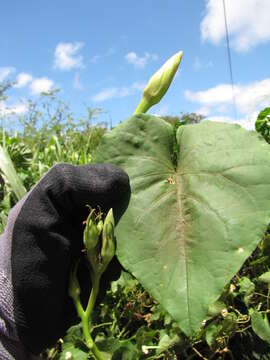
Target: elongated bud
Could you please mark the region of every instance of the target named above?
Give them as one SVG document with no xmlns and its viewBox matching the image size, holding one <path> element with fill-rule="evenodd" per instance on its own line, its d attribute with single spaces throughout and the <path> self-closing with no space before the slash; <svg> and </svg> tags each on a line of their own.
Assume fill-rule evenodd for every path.
<svg viewBox="0 0 270 360">
<path fill-rule="evenodd" d="M 86 223 L 83 236 L 83 241 L 86 249 L 87 255 L 87 257 L 92 269 L 95 273 L 99 271 L 99 251 L 100 247 L 98 244 L 100 240 L 100 235 L 102 231 L 103 225 L 103 224 L 102 220 L 97 220 L 101 217 L 101 213 L 100 212 L 97 216 L 96 214 L 96 210 L 93 208 L 90 212 L 86 221 Z"/>
<path fill-rule="evenodd" d="M 100 220 L 97 225 L 97 227 L 99 234 L 100 235 L 102 231 L 103 227 L 103 222 L 104 221 Z"/>
<path fill-rule="evenodd" d="M 102 266 L 104 267 L 103 271 L 104 271 L 115 254 L 115 247 L 114 228 L 115 224 L 114 220 L 113 211 L 114 210 L 110 209 L 105 219 L 103 228 L 102 237 L 102 243 L 101 254 Z"/>
<path fill-rule="evenodd" d="M 114 227 L 115 225 L 113 213 L 112 209 L 110 209 L 103 223 L 101 218 L 102 214 L 100 211 L 97 215 L 95 209 L 92 209 L 86 221 L 83 239 L 87 254 L 87 257 L 90 264 L 92 273 L 96 276 L 101 276 L 103 272 L 104 272 L 115 253 Z"/>
<path fill-rule="evenodd" d="M 84 244 L 88 252 L 89 251 L 90 252 L 94 250 L 98 243 L 100 232 L 100 231 L 94 219 L 95 214 L 94 210 L 92 210 L 89 215 L 86 221 L 86 225 L 84 230 L 83 239 Z"/>
<path fill-rule="evenodd" d="M 72 268 L 69 280 L 69 287 L 68 291 L 70 296 L 74 299 L 78 298 L 80 295 L 80 286 L 77 278 L 77 274 L 78 262 L 76 262 L 76 263 Z"/>
<path fill-rule="evenodd" d="M 180 51 L 167 60 L 164 64 L 150 79 L 145 89 L 144 88 L 143 96 L 140 103 L 137 108 L 134 114 L 147 112 L 148 109 L 160 101 L 167 91 L 170 85 L 179 66 L 180 62 L 182 58 L 182 51 Z"/>
</svg>

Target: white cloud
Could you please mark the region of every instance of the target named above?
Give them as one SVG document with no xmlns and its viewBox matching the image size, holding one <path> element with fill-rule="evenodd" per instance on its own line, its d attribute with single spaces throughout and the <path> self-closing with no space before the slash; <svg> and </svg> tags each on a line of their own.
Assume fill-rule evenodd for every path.
<svg viewBox="0 0 270 360">
<path fill-rule="evenodd" d="M 255 130 L 255 122 L 257 118 L 257 113 L 254 113 L 249 116 L 245 118 L 245 117 L 241 119 L 235 120 L 234 118 L 227 116 L 213 116 L 207 117 L 207 120 L 218 122 L 225 122 L 234 124 L 238 124 L 247 129 L 248 130 Z"/>
<path fill-rule="evenodd" d="M 140 57 L 134 52 L 130 52 L 125 55 L 125 58 L 129 64 L 131 64 L 136 68 L 144 68 L 148 62 L 149 61 L 155 61 L 158 59 L 158 55 L 157 54 L 153 54 L 145 53 L 145 55 L 141 57 Z"/>
<path fill-rule="evenodd" d="M 102 102 L 109 99 L 116 97 L 117 97 L 117 90 L 119 90 L 115 87 L 111 87 L 113 88 L 108 88 L 101 91 L 92 97 L 92 100 L 96 102 Z"/>
<path fill-rule="evenodd" d="M 204 62 L 202 60 L 201 61 L 199 57 L 195 57 L 193 64 L 193 68 L 195 71 L 199 71 L 203 69 L 207 69 L 211 67 L 213 67 L 213 65 L 212 61 Z"/>
<path fill-rule="evenodd" d="M 134 82 L 131 87 L 133 90 L 143 91 L 147 84 L 142 82 Z"/>
<path fill-rule="evenodd" d="M 205 106 L 202 107 L 195 111 L 195 113 L 205 116 L 208 116 L 209 115 L 211 111 L 209 107 Z"/>
<path fill-rule="evenodd" d="M 136 82 L 131 85 L 132 86 L 126 87 L 128 86 L 118 87 L 113 87 L 104 89 L 92 97 L 93 102 L 102 102 L 109 99 L 116 98 L 120 98 L 132 95 L 133 94 L 138 91 L 141 91 L 145 86 L 145 84 Z"/>
<path fill-rule="evenodd" d="M 113 88 L 108 88 L 103 90 L 94 96 L 93 95 L 92 100 L 96 102 L 101 102 L 110 99 L 114 98 L 118 98 L 125 97 L 131 95 L 131 88 L 125 87 L 111 87 Z"/>
<path fill-rule="evenodd" d="M 165 104 L 161 106 L 152 114 L 158 116 L 163 116 L 168 115 L 168 113 L 169 105 L 167 104 Z"/>
<path fill-rule="evenodd" d="M 79 54 L 79 52 L 85 44 L 78 42 L 75 43 L 59 43 L 56 48 L 55 51 L 54 68 L 59 69 L 63 71 L 68 71 L 75 68 L 80 68 L 84 67 L 83 62 L 83 58 L 81 54 Z"/>
<path fill-rule="evenodd" d="M 96 64 L 98 62 L 101 57 L 102 56 L 97 54 L 93 56 L 90 60 L 91 63 Z"/>
<path fill-rule="evenodd" d="M 100 59 L 112 56 L 114 53 L 115 55 L 115 49 L 112 47 L 110 47 L 105 53 L 101 54 L 97 54 L 93 56 L 90 60 L 90 62 L 96 64 L 99 60 L 100 62 Z"/>
<path fill-rule="evenodd" d="M 234 88 L 234 93 L 237 111 L 237 112 L 242 118 L 236 122 L 243 124 L 245 120 L 245 126 L 250 128 L 254 123 L 258 111 L 268 105 L 270 100 L 270 78 L 262 80 L 245 85 L 236 85 Z M 210 120 L 214 115 L 217 119 L 216 113 L 222 114 L 222 118 L 229 118 L 232 108 L 232 89 L 230 84 L 221 84 L 209 89 L 195 92 L 187 90 L 185 92 L 186 99 L 192 102 L 197 103 L 203 108 L 207 109 L 207 115 L 211 115 Z M 220 118 L 219 114 L 217 118 Z"/>
<path fill-rule="evenodd" d="M 4 80 L 16 71 L 17 70 L 13 67 L 0 67 L 0 82 L 4 81 Z"/>
<path fill-rule="evenodd" d="M 195 92 L 188 90 L 185 91 L 185 97 L 189 100 L 193 102 L 197 102 L 204 105 L 211 106 L 230 103 L 232 100 L 232 89 L 230 85 L 226 84 L 221 84 L 207 90 L 204 90 Z"/>
<path fill-rule="evenodd" d="M 9 105 L 7 105 L 7 103 L 3 101 L 1 101 L 0 104 L 0 117 L 3 117 L 15 115 L 19 115 L 24 113 L 28 111 L 28 105 L 23 102 L 19 102 Z"/>
<path fill-rule="evenodd" d="M 227 21 L 232 45 L 237 51 L 246 51 L 259 44 L 270 40 L 270 23 L 269 19 L 270 9 L 270 0 L 227 0 L 226 3 Z M 203 40 L 207 40 L 215 44 L 220 43 L 225 36 L 225 30 L 223 8 L 222 1 L 212 0 L 206 0 L 206 14 L 201 23 L 201 35 Z"/>
<path fill-rule="evenodd" d="M 48 92 L 53 89 L 54 82 L 46 77 L 40 77 L 42 78 L 38 78 L 34 79 L 30 85 L 30 89 L 32 94 L 34 95 L 38 95 L 42 93 L 43 92 Z"/>
<path fill-rule="evenodd" d="M 235 85 L 234 89 L 234 93 L 236 101 L 237 111 L 243 114 L 248 114 L 256 110 L 258 106 L 263 107 L 270 99 L 270 77 L 261 81 L 259 81 L 246 85 Z M 232 90 L 231 85 L 227 84 L 221 84 L 206 90 L 195 92 L 187 90 L 185 92 L 185 97 L 192 102 L 196 102 L 204 106 L 219 109 L 219 112 L 224 112 L 232 103 Z"/>
<path fill-rule="evenodd" d="M 31 75 L 27 73 L 21 72 L 23 73 L 19 73 L 16 79 L 16 85 L 15 83 L 14 87 L 19 88 L 23 87 L 29 84 L 33 79 L 32 75 Z"/>
</svg>

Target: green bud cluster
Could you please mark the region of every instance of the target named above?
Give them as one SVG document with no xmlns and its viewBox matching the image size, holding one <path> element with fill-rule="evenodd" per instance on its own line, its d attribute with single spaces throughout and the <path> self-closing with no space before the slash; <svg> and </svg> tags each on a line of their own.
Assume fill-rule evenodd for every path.
<svg viewBox="0 0 270 360">
<path fill-rule="evenodd" d="M 113 213 L 113 209 L 110 209 L 105 218 L 104 222 L 103 224 L 102 218 L 102 214 L 100 211 L 97 215 L 96 210 L 92 209 L 90 212 L 86 222 L 83 239 L 85 247 L 87 253 L 87 257 L 91 267 L 92 272 L 96 275 L 101 276 L 106 269 L 108 265 L 112 259 L 115 253 L 115 244 L 114 229 L 115 225 Z"/>
<path fill-rule="evenodd" d="M 90 208 L 90 212 L 85 223 L 85 227 L 83 235 L 83 240 L 89 264 L 92 288 L 86 309 L 83 308 L 80 298 L 80 287 L 77 276 L 78 265 L 79 261 L 74 264 L 71 271 L 68 291 L 70 296 L 72 298 L 78 314 L 82 322 L 82 327 L 86 343 L 87 346 L 94 355 L 96 359 L 103 360 L 102 354 L 94 343 L 90 333 L 90 324 L 89 320 L 95 305 L 96 300 L 99 292 L 100 282 L 101 277 L 115 254 L 115 248 L 116 250 L 114 231 L 115 223 L 112 209 L 110 209 L 105 218 L 104 223 L 102 219 L 102 212 Z"/>
</svg>

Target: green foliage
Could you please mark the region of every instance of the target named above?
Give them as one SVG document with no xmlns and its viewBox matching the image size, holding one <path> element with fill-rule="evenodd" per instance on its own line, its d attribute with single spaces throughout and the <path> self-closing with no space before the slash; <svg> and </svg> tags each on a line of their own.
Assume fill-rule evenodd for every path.
<svg viewBox="0 0 270 360">
<path fill-rule="evenodd" d="M 178 128 L 179 126 L 184 125 L 198 124 L 203 120 L 206 118 L 202 115 L 194 113 L 182 113 L 181 116 L 162 116 L 162 120 L 163 119 L 169 123 L 174 127 Z"/>
<path fill-rule="evenodd" d="M 0 101 L 4 101 L 8 98 L 7 97 L 6 93 L 11 89 L 13 84 L 9 81 L 4 81 L 6 82 L 0 82 Z"/>
<path fill-rule="evenodd" d="M 17 175 L 10 175 L 10 181 L 4 181 L 4 172 L 1 164 L 0 179 L 2 183 L 0 194 L 0 231 L 3 231 L 9 209 L 13 206 L 22 194 L 22 188 L 24 187 L 28 190 L 55 164 L 61 162 L 66 162 L 76 164 L 84 164 L 91 163 L 95 151 L 101 139 L 106 131 L 106 128 L 90 124 L 95 122 L 97 117 L 102 113 L 100 109 L 93 109 L 87 108 L 87 117 L 77 120 L 73 119 L 73 115 L 67 106 L 57 98 L 57 91 L 49 94 L 44 94 L 38 102 L 29 101 L 28 105 L 29 111 L 23 116 L 18 119 L 13 119 L 13 124 L 18 126 L 16 132 L 6 129 L 2 129 L 0 137 L 0 146 L 4 148 L 11 160 L 16 170 Z M 10 85 L 2 85 L 2 97 L 5 98 L 5 91 L 9 90 Z M 2 119 L 2 123 L 5 124 L 5 119 Z M 16 180 L 16 184 L 12 185 Z"/>
<path fill-rule="evenodd" d="M 265 109 L 260 112 L 258 116 L 255 124 L 256 130 L 257 132 L 261 133 L 265 140 L 269 143 L 270 143 L 270 107 L 266 107 Z"/>
<path fill-rule="evenodd" d="M 254 332 L 263 340 L 270 344 L 270 327 L 268 319 L 266 314 L 263 315 L 262 313 L 252 309 L 250 312 L 251 314 L 251 325 Z"/>
<path fill-rule="evenodd" d="M 270 231 L 266 231 L 265 235 L 253 253 L 245 262 L 240 270 L 221 291 L 219 299 L 209 304 L 202 326 L 194 336 L 186 337 L 180 329 L 178 324 L 159 302 L 148 293 L 139 281 L 124 271 L 119 280 L 112 283 L 103 301 L 95 309 L 92 320 L 92 336 L 106 359 L 198 359 L 202 358 L 217 359 L 270 360 L 270 346 L 268 342 L 269 330 L 268 318 L 270 310 L 269 276 L 270 266 Z M 84 119 L 75 120 L 71 112 L 64 104 L 60 105 L 55 94 L 46 94 L 37 105 L 32 103 L 29 113 L 20 119 L 20 125 L 17 132 L 5 131 L 0 138 L 0 145 L 6 147 L 18 175 L 28 191 L 44 173 L 56 162 L 65 161 L 77 164 L 89 163 L 93 160 L 96 148 L 106 130 L 94 125 L 92 119 L 101 112 L 90 110 Z M 85 344 L 81 326 L 77 325 L 70 329 L 64 338 L 59 340 L 55 347 L 44 352 L 43 359 L 92 359 Z M 8 212 L 17 200 L 12 188 L 0 176 L 0 230 L 3 231 Z M 179 145 L 173 141 L 176 157 L 168 156 L 168 161 L 177 166 Z M 153 219 L 145 207 L 141 222 L 154 223 Z M 140 145 L 139 137 L 130 135 L 126 141 L 135 147 Z M 179 121 L 176 117 L 172 138 L 174 139 L 178 127 L 188 123 Z M 142 169 L 138 165 L 138 160 L 133 159 L 139 175 Z M 204 279 L 201 284 L 207 289 L 210 282 Z M 219 257 L 218 267 L 226 257 L 226 253 L 223 257 Z M 197 299 L 200 303 L 203 294 L 197 292 Z M 166 213 L 160 221 L 162 223 L 170 216 Z M 158 157 L 157 166 L 161 166 L 162 158 Z M 246 146 L 250 147 L 250 139 L 246 138 Z M 222 131 L 216 136 L 219 142 L 222 135 Z M 228 145 L 226 151 L 230 151 L 233 145 Z M 174 186 L 166 182 L 164 187 Z M 160 140 L 152 138 L 157 145 Z M 138 246 L 138 241 L 136 237 L 134 245 Z M 257 243 L 258 237 L 250 243 Z M 218 163 L 221 157 L 216 154 Z M 201 149 L 195 146 L 199 154 Z M 151 270 L 148 266 L 146 274 Z M 151 177 L 154 185 L 155 178 Z M 206 196 L 209 189 L 205 189 Z M 167 251 L 165 245 L 162 250 Z M 180 142 L 180 155 L 182 150 Z M 161 142 L 165 139 L 161 136 Z"/>
<path fill-rule="evenodd" d="M 112 283 L 110 288 L 104 300 L 96 310 L 93 317 L 92 336 L 105 359 L 135 359 L 173 359 L 176 354 L 176 350 L 180 345 L 182 341 L 180 331 L 176 324 L 168 314 L 158 305 L 132 276 L 125 272 L 122 272 L 120 279 Z M 51 359 L 62 359 L 63 353 L 74 351 L 82 351 L 82 346 L 81 342 L 82 334 L 82 330 L 80 326 L 75 326 L 70 329 L 68 333 L 64 338 L 61 347 L 63 352 L 54 353 Z M 86 348 L 84 353 L 88 354 Z"/>
<path fill-rule="evenodd" d="M 25 195 L 26 191 L 20 178 L 17 173 L 15 169 L 12 161 L 7 150 L 3 147 L 0 146 L 0 169 L 4 178 L 6 184 L 11 188 L 15 195 L 17 199 L 18 200 L 19 200 Z"/>
<path fill-rule="evenodd" d="M 169 123 L 173 127 L 174 135 L 175 139 L 176 137 L 176 133 L 179 127 L 183 125 L 193 124 L 197 124 L 201 122 L 204 118 L 204 116 L 199 114 L 193 113 L 182 113 L 180 117 L 178 116 L 162 116 L 162 119 Z M 177 166 L 177 161 L 179 149 L 177 142 L 174 142 L 173 147 L 172 155 L 172 159 L 174 166 Z"/>
<path fill-rule="evenodd" d="M 254 258 L 259 260 L 265 257 L 262 242 L 256 252 L 244 265 L 241 270 L 224 289 L 219 301 L 210 308 L 210 313 L 201 330 L 196 336 L 188 338 L 182 333 L 177 324 L 158 302 L 153 299 L 143 288 L 138 281 L 126 272 L 122 272 L 120 279 L 112 283 L 102 303 L 95 310 L 92 321 L 92 336 L 101 351 L 106 354 L 108 359 L 120 359 L 126 357 L 133 359 L 196 359 L 201 357 L 217 359 L 227 359 L 227 356 L 237 359 L 243 358 L 248 360 L 259 359 L 269 359 L 270 347 L 260 337 L 255 335 L 255 329 L 252 330 L 250 309 L 260 308 L 257 312 L 265 317 L 265 311 L 267 307 L 267 302 L 260 283 L 256 281 L 259 265 L 250 265 Z M 63 338 L 60 345 L 54 349 L 54 355 L 48 359 L 57 359 L 68 351 L 85 351 L 85 357 L 88 350 L 83 350 L 82 337 L 82 330 L 80 326 L 75 326 L 69 330 L 68 334 Z M 249 287 L 243 287 L 241 279 L 247 273 L 254 278 L 255 289 L 248 308 L 243 300 L 249 291 Z"/>
<path fill-rule="evenodd" d="M 173 317 L 186 335 L 193 336 L 198 332 L 210 306 L 220 295 L 223 289 L 256 247 L 266 229 L 269 219 L 270 200 L 268 196 L 270 189 L 270 156 L 268 145 L 261 141 L 255 132 L 249 132 L 237 125 L 208 122 L 196 125 L 179 126 L 175 139 L 172 126 L 159 118 L 141 114 L 133 117 L 109 133 L 104 137 L 96 157 L 96 162 L 111 162 L 122 167 L 130 175 L 132 194 L 130 204 L 116 230 L 118 258 L 125 268 L 130 271 Z M 252 291 L 247 278 L 241 286 L 247 304 Z M 172 160 L 173 147 L 176 141 L 179 147 L 179 153 L 176 167 Z"/>
</svg>

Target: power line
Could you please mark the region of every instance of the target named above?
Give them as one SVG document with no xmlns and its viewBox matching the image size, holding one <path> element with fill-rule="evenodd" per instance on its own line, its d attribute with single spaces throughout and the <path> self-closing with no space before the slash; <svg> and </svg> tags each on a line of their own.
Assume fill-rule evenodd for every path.
<svg viewBox="0 0 270 360">
<path fill-rule="evenodd" d="M 234 83 L 232 67 L 231 53 L 230 49 L 229 34 L 227 20 L 227 15 L 226 11 L 225 0 L 223 0 L 224 19 L 225 23 L 226 38 L 227 48 L 228 60 L 229 66 L 230 76 L 232 91 L 232 99 L 234 110 L 234 115 L 236 121 L 237 119 L 237 112 L 235 95 L 234 88 Z"/>
</svg>

